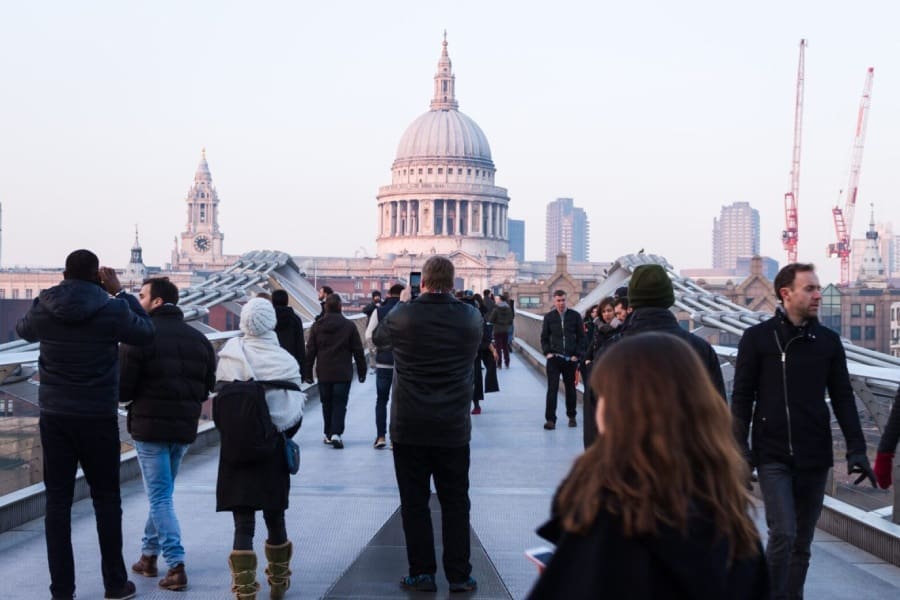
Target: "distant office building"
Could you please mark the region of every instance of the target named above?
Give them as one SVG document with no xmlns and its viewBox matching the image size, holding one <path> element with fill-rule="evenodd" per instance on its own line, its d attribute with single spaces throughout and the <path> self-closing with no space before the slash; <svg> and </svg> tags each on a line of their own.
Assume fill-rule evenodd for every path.
<svg viewBox="0 0 900 600">
<path fill-rule="evenodd" d="M 893 235 L 892 225 L 889 221 L 875 224 L 875 230 L 878 237 L 878 250 L 884 264 L 885 274 L 888 278 L 895 278 L 900 277 L 900 236 Z M 860 270 L 869 240 L 865 236 L 851 241 L 850 272 L 851 281 L 858 281 L 860 274 Z"/>
<path fill-rule="evenodd" d="M 525 220 L 520 220 L 508 219 L 509 241 L 509 249 L 515 256 L 517 261 L 524 262 L 525 234 Z"/>
<path fill-rule="evenodd" d="M 546 253 L 545 260 L 549 263 L 554 262 L 557 254 L 563 253 L 573 262 L 585 262 L 589 260 L 589 222 L 584 209 L 574 206 L 573 198 L 560 198 L 547 204 L 546 221 Z"/>
<path fill-rule="evenodd" d="M 729 206 L 723 206 L 719 218 L 714 219 L 713 228 L 713 241 L 712 258 L 713 268 L 721 268 L 732 269 L 736 268 L 738 257 L 752 257 L 760 254 L 760 219 L 758 210 L 752 208 L 748 202 L 736 202 Z"/>
</svg>

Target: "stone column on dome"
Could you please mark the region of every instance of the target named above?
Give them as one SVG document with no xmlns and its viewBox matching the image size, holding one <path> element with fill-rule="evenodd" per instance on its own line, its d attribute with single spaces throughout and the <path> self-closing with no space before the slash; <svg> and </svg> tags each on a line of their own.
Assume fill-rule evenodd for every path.
<svg viewBox="0 0 900 600">
<path fill-rule="evenodd" d="M 470 199 L 467 203 L 467 235 L 472 237 L 473 227 L 473 203 Z"/>
<path fill-rule="evenodd" d="M 397 201 L 391 201 L 391 236 L 393 237 L 397 235 L 399 230 L 398 227 L 399 207 Z"/>
<path fill-rule="evenodd" d="M 418 214 L 419 208 L 419 204 L 418 200 L 414 200 L 410 202 L 411 206 L 410 211 L 410 217 L 411 221 L 410 230 L 410 235 L 417 236 L 418 234 L 418 228 L 419 218 Z"/>
<path fill-rule="evenodd" d="M 486 235 L 489 237 L 495 237 L 494 214 L 494 204 L 491 202 L 487 202 L 488 225 Z"/>
<path fill-rule="evenodd" d="M 447 226 L 448 200 L 441 200 L 443 208 L 442 213 L 442 222 L 441 235 L 448 235 Z"/>
<path fill-rule="evenodd" d="M 458 235 L 463 235 L 462 203 L 462 200 L 456 200 L 456 213 L 455 211 L 456 219 L 456 227 Z"/>
</svg>

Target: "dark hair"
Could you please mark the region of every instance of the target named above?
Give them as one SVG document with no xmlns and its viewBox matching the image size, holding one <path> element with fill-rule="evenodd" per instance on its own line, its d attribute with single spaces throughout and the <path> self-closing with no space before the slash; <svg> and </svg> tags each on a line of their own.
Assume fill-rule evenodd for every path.
<svg viewBox="0 0 900 600">
<path fill-rule="evenodd" d="M 95 282 L 99 281 L 99 258 L 92 252 L 85 249 L 81 249 L 71 252 L 67 257 L 65 263 L 64 279 L 74 279 Z"/>
<path fill-rule="evenodd" d="M 396 283 L 389 288 L 389 296 L 399 296 L 405 288 L 405 286 L 399 283 Z"/>
<path fill-rule="evenodd" d="M 581 456 L 565 480 L 558 495 L 559 514 L 565 531 L 581 533 L 588 531 L 602 510 L 620 518 L 624 536 L 629 538 L 655 535 L 662 524 L 686 531 L 692 504 L 707 516 L 728 545 L 730 558 L 744 558 L 758 554 L 759 534 L 748 512 L 752 506 L 746 486 L 750 474 L 732 433 L 730 411 L 717 392 L 695 351 L 685 342 L 667 333 L 651 332 L 625 338 L 609 347 L 592 370 L 590 384 L 597 398 L 603 398 L 597 408 L 606 429 Z"/>
<path fill-rule="evenodd" d="M 325 293 L 326 295 L 333 294 L 334 292 L 332 288 L 328 286 L 327 286 L 322 285 L 319 289 Z"/>
<path fill-rule="evenodd" d="M 493 292 L 489 289 L 484 289 L 483 292 L 483 297 L 485 298 L 493 296 Z"/>
<path fill-rule="evenodd" d="M 371 293 L 372 298 L 379 297 L 379 299 L 382 295 L 380 290 L 373 290 Z"/>
<path fill-rule="evenodd" d="M 453 263 L 446 257 L 436 255 L 428 258 L 422 268 L 422 285 L 432 292 L 448 293 L 453 287 L 454 283 L 455 269 Z"/>
<path fill-rule="evenodd" d="M 615 298 L 613 304 L 614 307 L 621 305 L 622 305 L 624 309 L 628 309 L 629 308 L 629 304 L 627 296 L 622 298 Z"/>
<path fill-rule="evenodd" d="M 502 293 L 500 296 L 501 300 L 505 302 L 508 302 L 509 300 L 509 294 L 507 293 Z"/>
<path fill-rule="evenodd" d="M 779 302 L 783 302 L 780 290 L 783 288 L 793 288 L 793 284 L 797 273 L 802 272 L 811 272 L 815 271 L 815 266 L 811 263 L 790 263 L 781 269 L 777 274 L 773 282 L 775 294 Z"/>
<path fill-rule="evenodd" d="M 324 301 L 324 306 L 325 312 L 332 312 L 337 313 L 341 312 L 342 304 L 341 298 L 338 294 L 334 293 L 329 293 L 326 297 Z"/>
<path fill-rule="evenodd" d="M 272 292 L 271 297 L 272 304 L 275 306 L 288 306 L 289 302 L 289 296 L 286 290 L 282 289 L 277 289 Z"/>
<path fill-rule="evenodd" d="M 607 305 L 614 308 L 615 304 L 615 297 L 605 297 L 598 305 L 598 311 L 602 314 L 603 310 Z M 626 301 L 627 303 L 627 298 Z"/>
<path fill-rule="evenodd" d="M 567 294 L 564 290 L 560 289 L 558 289 L 553 292 L 553 296 L 556 297 L 563 296 L 567 296 Z"/>
<path fill-rule="evenodd" d="M 621 286 L 614 291 L 613 298 L 627 298 L 628 290 L 627 286 Z"/>
<path fill-rule="evenodd" d="M 179 297 L 179 291 L 177 286 L 170 281 L 168 277 L 157 277 L 145 279 L 141 285 L 150 285 L 150 299 L 160 298 L 164 303 L 177 305 Z"/>
<path fill-rule="evenodd" d="M 592 313 L 594 309 L 598 309 L 599 312 L 599 305 L 595 304 L 596 305 L 592 305 L 584 312 L 583 319 L 585 322 L 591 319 L 591 313 Z"/>
</svg>

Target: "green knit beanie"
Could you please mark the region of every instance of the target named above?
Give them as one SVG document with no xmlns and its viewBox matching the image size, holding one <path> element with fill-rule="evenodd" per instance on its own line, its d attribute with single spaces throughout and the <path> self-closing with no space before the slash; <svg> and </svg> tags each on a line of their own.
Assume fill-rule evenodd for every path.
<svg viewBox="0 0 900 600">
<path fill-rule="evenodd" d="M 635 309 L 645 307 L 669 308 L 674 304 L 675 300 L 672 284 L 668 274 L 662 266 L 655 264 L 639 265 L 632 273 L 628 287 L 628 296 L 629 306 Z"/>
</svg>

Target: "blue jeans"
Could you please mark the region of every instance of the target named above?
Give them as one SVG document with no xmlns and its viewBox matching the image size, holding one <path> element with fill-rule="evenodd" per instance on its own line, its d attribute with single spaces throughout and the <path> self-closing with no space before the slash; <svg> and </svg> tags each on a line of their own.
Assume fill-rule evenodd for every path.
<svg viewBox="0 0 900 600">
<path fill-rule="evenodd" d="M 170 568 L 184 563 L 185 553 L 181 540 L 180 526 L 174 509 L 173 496 L 175 479 L 182 460 L 190 444 L 159 442 L 143 442 L 134 440 L 150 507 L 142 542 L 142 555 L 155 556 L 161 553 Z"/>
<path fill-rule="evenodd" d="M 345 419 L 351 382 L 323 382 L 319 381 L 318 385 L 323 414 L 323 426 L 325 436 L 330 437 L 334 435 L 343 435 L 345 426 Z"/>
<path fill-rule="evenodd" d="M 763 497 L 769 534 L 766 553 L 775 600 L 801 600 L 810 558 L 810 550 L 817 522 L 822 509 L 828 468 L 820 468 L 800 470 L 782 463 L 768 463 L 757 466 L 760 489 Z"/>
<path fill-rule="evenodd" d="M 377 437 L 385 437 L 387 430 L 387 407 L 389 400 L 393 376 L 393 368 L 382 368 L 376 368 L 376 397 L 375 416 L 377 433 Z"/>
</svg>

